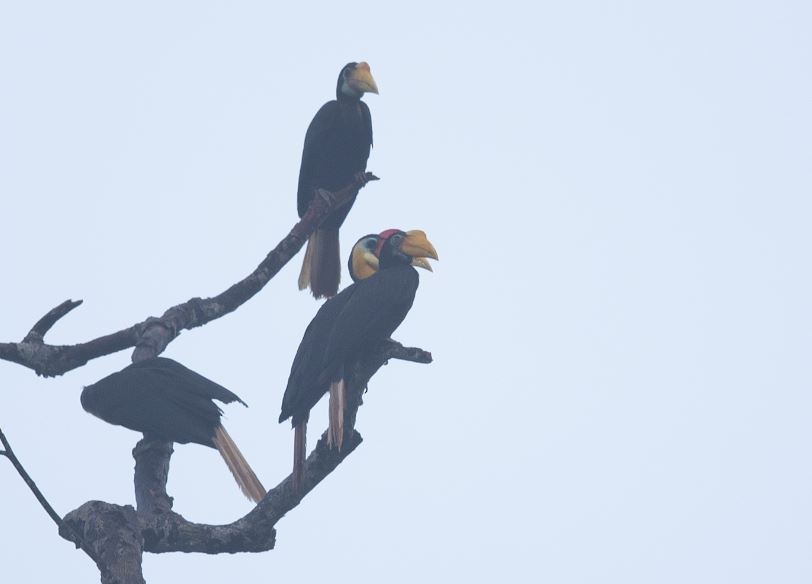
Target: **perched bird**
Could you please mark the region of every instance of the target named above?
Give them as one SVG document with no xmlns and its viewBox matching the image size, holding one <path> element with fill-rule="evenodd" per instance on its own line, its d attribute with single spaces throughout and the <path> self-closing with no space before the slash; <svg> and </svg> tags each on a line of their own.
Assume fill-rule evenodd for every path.
<svg viewBox="0 0 812 584">
<path fill-rule="evenodd" d="M 437 252 L 422 231 L 387 230 L 378 235 L 363 236 L 355 245 L 350 256 L 350 271 L 356 282 L 323 304 L 307 328 L 295 356 L 283 400 L 279 423 L 291 417 L 294 430 L 294 485 L 301 485 L 306 451 L 306 426 L 310 411 L 325 393 L 330 391 L 328 440 L 340 449 L 343 441 L 346 394 L 345 366 L 358 357 L 362 350 L 388 338 L 404 319 L 412 305 L 419 282 L 417 271 L 411 266 L 432 270 L 426 258 L 438 259 Z"/>
<path fill-rule="evenodd" d="M 364 93 L 379 93 L 367 62 L 350 62 L 342 68 L 337 81 L 336 98 L 323 105 L 310 123 L 305 137 L 298 184 L 298 215 L 303 217 L 318 189 L 334 192 L 350 184 L 354 176 L 365 171 L 373 140 L 372 122 L 369 108 L 361 99 Z M 335 296 L 340 280 L 340 263 L 339 230 L 355 200 L 354 196 L 349 201 L 333 211 L 309 238 L 298 283 L 300 289 L 310 288 L 315 298 Z"/>
<path fill-rule="evenodd" d="M 156 357 L 132 364 L 83 389 L 81 396 L 82 407 L 88 412 L 109 423 L 141 432 L 146 436 L 183 444 L 190 442 L 217 449 L 220 453 L 244 494 L 255 502 L 261 501 L 267 492 L 221 423 L 222 410 L 214 403 L 215 399 L 224 403 L 238 402 L 246 405 L 236 394 L 171 359 Z"/>
</svg>

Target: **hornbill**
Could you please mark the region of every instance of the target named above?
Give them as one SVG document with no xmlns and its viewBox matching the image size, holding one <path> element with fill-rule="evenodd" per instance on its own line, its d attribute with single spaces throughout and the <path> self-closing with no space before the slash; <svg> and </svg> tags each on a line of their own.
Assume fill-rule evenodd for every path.
<svg viewBox="0 0 812 584">
<path fill-rule="evenodd" d="M 346 399 L 345 368 L 364 350 L 388 338 L 403 320 L 411 307 L 418 287 L 419 278 L 414 266 L 432 270 L 426 258 L 438 259 L 437 253 L 423 231 L 386 230 L 377 236 L 372 235 L 361 238 L 354 247 L 350 259 L 350 271 L 355 282 L 324 303 L 306 329 L 294 359 L 283 400 L 279 423 L 291 417 L 294 430 L 294 484 L 297 490 L 302 483 L 306 450 L 306 426 L 310 411 L 326 392 L 330 391 L 328 442 L 341 448 L 344 434 L 344 411 Z"/>
<path fill-rule="evenodd" d="M 299 218 L 305 214 L 318 189 L 334 192 L 348 185 L 357 174 L 365 171 L 373 140 L 371 116 L 369 108 L 361 99 L 364 93 L 379 93 L 367 62 L 350 62 L 342 68 L 337 80 L 336 99 L 325 103 L 316 114 L 306 132 L 299 175 L 297 203 Z M 309 238 L 298 282 L 300 290 L 309 287 L 315 298 L 335 296 L 340 280 L 340 255 L 338 231 L 355 201 L 355 197 L 330 213 L 315 232 Z"/>
<path fill-rule="evenodd" d="M 192 442 L 217 449 L 245 495 L 256 502 L 261 501 L 267 492 L 221 423 L 222 410 L 214 403 L 214 399 L 226 403 L 237 402 L 246 405 L 236 394 L 171 359 L 156 357 L 132 364 L 84 388 L 81 397 L 81 404 L 86 411 L 109 423 L 141 432 L 146 436 L 183 444 Z"/>
</svg>

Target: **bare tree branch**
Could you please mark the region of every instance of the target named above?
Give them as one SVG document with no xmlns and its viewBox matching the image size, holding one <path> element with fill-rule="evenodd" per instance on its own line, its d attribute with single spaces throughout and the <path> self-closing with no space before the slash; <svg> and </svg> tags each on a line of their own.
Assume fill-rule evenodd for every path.
<svg viewBox="0 0 812 584">
<path fill-rule="evenodd" d="M 166 494 L 166 483 L 172 448 L 159 441 L 143 439 L 132 452 L 136 460 L 135 483 L 138 509 L 91 500 L 65 516 L 65 523 L 91 542 L 93 549 L 106 550 L 112 545 L 129 547 L 122 555 L 129 570 L 132 566 L 131 558 L 135 558 L 145 551 L 153 553 L 181 552 L 218 553 L 261 552 L 273 549 L 276 539 L 276 523 L 290 511 L 300 504 L 304 497 L 340 465 L 362 442 L 362 436 L 353 428 L 358 408 L 362 403 L 361 397 L 373 375 L 391 358 L 430 364 L 432 355 L 421 349 L 404 346 L 388 339 L 360 358 L 350 370 L 347 419 L 350 423 L 345 429 L 344 445 L 341 451 L 328 447 L 325 431 L 305 463 L 304 479 L 300 492 L 294 491 L 292 474 L 288 476 L 272 489 L 256 507 L 243 517 L 227 525 L 209 525 L 190 522 L 172 510 L 172 498 Z M 128 579 L 103 581 L 140 584 L 140 571 Z"/>
<path fill-rule="evenodd" d="M 31 329 L 24 339 L 24 342 L 34 343 L 38 342 L 42 342 L 45 335 L 56 322 L 75 308 L 82 304 L 82 300 L 75 301 L 71 300 L 67 300 L 50 311 L 39 320 Z"/>
<path fill-rule="evenodd" d="M 143 539 L 137 514 L 131 505 L 121 506 L 99 501 L 89 501 L 76 510 L 68 514 L 65 519 L 65 530 L 60 529 L 60 535 L 68 540 L 65 531 L 69 530 L 81 534 L 82 539 L 99 559 L 96 563 L 101 575 L 101 583 L 106 584 L 145 584 L 141 568 L 143 549 Z"/>
<path fill-rule="evenodd" d="M 46 377 L 60 375 L 86 364 L 89 360 L 135 346 L 133 362 L 160 354 L 180 332 L 204 325 L 233 311 L 255 295 L 295 255 L 332 209 L 348 201 L 370 181 L 379 179 L 369 172 L 356 176 L 352 183 L 334 194 L 322 191 L 313 200 L 307 212 L 288 234 L 266 257 L 251 274 L 218 295 L 210 298 L 194 298 L 166 310 L 161 317 L 151 317 L 126 329 L 83 343 L 72 345 L 50 345 L 43 342 L 44 335 L 57 321 L 82 302 L 69 300 L 54 308 L 37 322 L 21 343 L 0 343 L 0 359 L 23 365 Z"/>
</svg>

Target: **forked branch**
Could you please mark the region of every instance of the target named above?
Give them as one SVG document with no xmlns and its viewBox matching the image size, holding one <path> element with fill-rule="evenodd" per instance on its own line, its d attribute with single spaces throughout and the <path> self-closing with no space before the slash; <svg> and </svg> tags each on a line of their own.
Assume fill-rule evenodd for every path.
<svg viewBox="0 0 812 584">
<path fill-rule="evenodd" d="M 267 551 L 274 548 L 276 537 L 275 525 L 287 513 L 299 505 L 303 498 L 340 465 L 362 443 L 362 436 L 353 428 L 363 393 L 373 375 L 391 358 L 430 364 L 432 355 L 421 349 L 403 346 L 395 341 L 385 341 L 362 357 L 351 369 L 348 387 L 347 423 L 342 451 L 329 447 L 324 432 L 305 462 L 304 480 L 299 492 L 294 490 L 292 474 L 286 477 L 248 514 L 227 525 L 209 525 L 190 522 L 172 510 L 172 498 L 165 492 L 172 448 L 163 442 L 145 439 L 139 442 L 133 452 L 136 462 L 135 481 L 138 509 L 92 500 L 65 516 L 64 523 L 90 547 L 102 553 L 112 547 L 118 550 L 118 558 L 101 559 L 102 582 L 141 583 L 140 560 L 142 553 L 195 552 L 212 554 Z"/>
</svg>

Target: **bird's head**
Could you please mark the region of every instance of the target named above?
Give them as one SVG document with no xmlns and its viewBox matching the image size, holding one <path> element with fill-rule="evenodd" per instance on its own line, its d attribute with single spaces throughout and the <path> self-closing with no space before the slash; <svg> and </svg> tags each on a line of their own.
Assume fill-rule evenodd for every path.
<svg viewBox="0 0 812 584">
<path fill-rule="evenodd" d="M 379 233 L 375 254 L 379 261 L 379 270 L 399 265 L 410 265 L 433 271 L 428 258 L 438 260 L 438 254 L 424 232 L 420 230 L 414 230 L 406 232 L 396 229 L 391 229 Z"/>
<path fill-rule="evenodd" d="M 375 253 L 380 240 L 380 236 L 376 234 L 370 234 L 364 236 L 357 241 L 352 249 L 349 260 L 349 272 L 354 282 L 358 282 L 371 276 L 379 270 L 379 260 Z"/>
<path fill-rule="evenodd" d="M 351 62 L 344 66 L 341 71 L 338 78 L 336 91 L 338 99 L 349 98 L 360 99 L 364 93 L 373 93 L 378 94 L 378 89 L 367 62 Z"/>
</svg>

